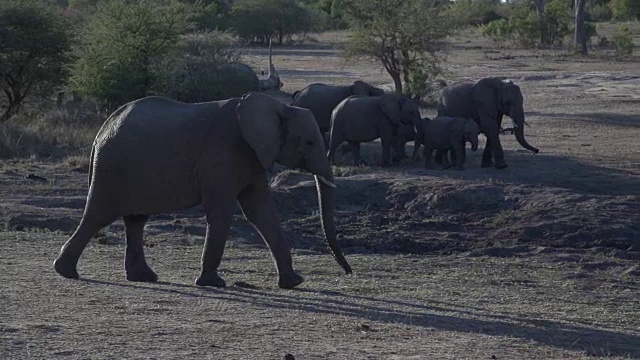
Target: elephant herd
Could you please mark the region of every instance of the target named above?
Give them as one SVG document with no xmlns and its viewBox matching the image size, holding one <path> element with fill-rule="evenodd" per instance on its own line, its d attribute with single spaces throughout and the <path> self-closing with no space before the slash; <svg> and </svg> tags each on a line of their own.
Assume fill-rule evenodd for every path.
<svg viewBox="0 0 640 360">
<path fill-rule="evenodd" d="M 483 132 L 488 139 L 482 158 L 482 167 L 494 166 L 499 169 L 507 167 L 499 137 L 503 114 L 512 117 L 517 141 L 525 148 L 534 152 L 539 150 L 527 143 L 524 137 L 524 124 L 523 97 L 519 87 L 512 82 L 495 78 L 486 78 L 476 82 L 461 82 L 444 89 L 438 108 L 438 115 L 435 119 L 421 118 L 418 106 L 409 98 L 385 92 L 362 81 L 357 81 L 348 86 L 334 86 L 323 84 L 312 84 L 294 93 L 291 105 L 309 109 L 316 119 L 320 131 L 328 136 L 328 158 L 333 163 L 337 147 L 344 142 L 349 143 L 345 150 L 353 152 L 353 165 L 363 164 L 360 154 L 360 143 L 367 142 L 380 138 L 382 147 L 382 165 L 387 166 L 408 157 L 404 148 L 407 141 L 414 141 L 413 159 L 417 159 L 420 146 L 424 145 L 425 166 L 431 168 L 432 152 L 437 149 L 436 160 L 446 168 L 455 165 L 457 169 L 462 169 L 465 159 L 465 144 L 470 141 L 473 151 L 477 150 L 479 133 Z M 450 150 L 453 164 L 449 165 L 448 154 Z M 390 149 L 396 153 L 391 160 Z"/>
<path fill-rule="evenodd" d="M 131 281 L 156 282 L 158 277 L 146 262 L 143 244 L 143 230 L 150 215 L 175 211 L 202 204 L 206 221 L 206 235 L 201 261 L 201 272 L 194 282 L 199 286 L 224 287 L 225 282 L 218 273 L 234 212 L 238 205 L 269 247 L 277 269 L 279 288 L 293 288 L 304 280 L 293 268 L 290 248 L 283 235 L 269 189 L 267 174 L 275 162 L 313 174 L 317 188 L 320 219 L 325 238 L 334 258 L 348 275 L 352 271 L 337 241 L 335 218 L 336 189 L 331 165 L 337 146 L 345 140 L 359 163 L 359 143 L 381 138 L 384 164 L 389 164 L 392 149 L 396 160 L 404 154 L 402 132 L 415 129 L 416 150 L 420 143 L 424 144 L 426 163 L 430 164 L 432 150 L 439 150 L 444 155 L 440 161 L 446 164 L 448 149 L 458 168 L 463 165 L 465 141 L 471 141 L 473 151 L 478 147 L 477 137 L 481 130 L 487 138 L 481 166 L 507 167 L 498 136 L 502 115 L 509 115 L 514 121 L 516 138 L 527 150 L 539 151 L 525 141 L 523 133 L 524 117 L 520 88 L 511 82 L 489 78 L 473 83 L 458 83 L 444 90 L 436 119 L 422 119 L 417 105 L 410 99 L 383 91 L 359 81 L 347 86 L 311 85 L 295 94 L 291 105 L 284 104 L 269 96 L 258 92 L 247 93 L 240 98 L 189 104 L 162 97 L 147 97 L 125 104 L 110 115 L 96 135 L 91 152 L 88 196 L 80 224 L 61 250 L 54 262 L 54 271 L 66 278 L 79 278 L 77 264 L 90 239 L 100 230 L 120 218 L 124 220 L 126 244 L 124 265 L 127 279 Z M 328 153 L 323 133 L 329 133 Z"/>
</svg>

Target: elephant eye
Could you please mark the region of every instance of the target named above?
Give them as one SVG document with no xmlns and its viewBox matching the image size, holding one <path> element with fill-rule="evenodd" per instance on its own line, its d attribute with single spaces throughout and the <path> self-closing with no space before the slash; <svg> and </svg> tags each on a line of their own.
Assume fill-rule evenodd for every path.
<svg viewBox="0 0 640 360">
<path fill-rule="evenodd" d="M 312 146 L 314 144 L 313 140 L 307 140 L 306 143 L 307 145 Z"/>
</svg>

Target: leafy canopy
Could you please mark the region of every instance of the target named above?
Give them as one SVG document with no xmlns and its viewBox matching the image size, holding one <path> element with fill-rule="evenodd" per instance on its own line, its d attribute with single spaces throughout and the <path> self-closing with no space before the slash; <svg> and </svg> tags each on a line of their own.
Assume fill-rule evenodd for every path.
<svg viewBox="0 0 640 360">
<path fill-rule="evenodd" d="M 63 82 L 65 77 L 65 64 L 68 60 L 68 52 L 70 48 L 72 35 L 68 24 L 58 9 L 36 0 L 1 0 L 0 5 L 0 88 L 4 96 L 0 100 L 0 123 L 7 120 L 18 112 L 25 98 L 36 91 L 49 89 Z"/>
<path fill-rule="evenodd" d="M 454 32 L 456 22 L 449 14 L 444 0 L 343 0 L 341 7 L 353 30 L 353 34 L 346 48 L 346 57 L 370 57 L 379 61 L 393 79 L 397 93 L 410 93 L 415 97 L 421 98 L 429 93 L 435 78 L 443 73 L 442 62 L 444 57 L 445 39 Z"/>
</svg>

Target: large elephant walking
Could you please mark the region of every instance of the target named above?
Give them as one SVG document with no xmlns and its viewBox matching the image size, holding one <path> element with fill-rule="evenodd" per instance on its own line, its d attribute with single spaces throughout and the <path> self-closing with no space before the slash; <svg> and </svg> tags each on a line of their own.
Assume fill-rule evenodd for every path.
<svg viewBox="0 0 640 360">
<path fill-rule="evenodd" d="M 343 100 L 352 95 L 365 96 L 381 96 L 385 94 L 384 90 L 375 87 L 363 81 L 355 81 L 352 85 L 344 86 L 335 86 L 318 83 L 309 85 L 293 95 L 293 100 L 291 105 L 305 108 L 311 110 L 317 122 L 322 134 L 329 132 L 331 127 L 331 115 L 334 108 Z"/>
<path fill-rule="evenodd" d="M 351 96 L 344 100 L 334 109 L 331 119 L 331 127 L 329 151 L 327 155 L 330 161 L 333 162 L 337 147 L 344 141 L 348 141 L 352 150 L 354 165 L 362 163 L 360 156 L 360 142 L 368 142 L 380 138 L 382 149 L 382 166 L 389 166 L 391 162 L 391 147 L 395 148 L 394 162 L 399 162 L 404 154 L 404 148 L 400 148 L 400 143 L 398 139 L 398 134 L 401 124 L 414 126 L 420 120 L 419 106 L 411 99 L 394 94 L 387 94 L 383 96 L 367 97 Z"/>
<path fill-rule="evenodd" d="M 509 116 L 514 124 L 514 133 L 519 144 L 532 152 L 536 153 L 540 150 L 532 146 L 525 140 L 524 133 L 525 119 L 523 105 L 523 96 L 519 86 L 510 81 L 497 78 L 484 78 L 476 82 L 462 82 L 451 85 L 443 90 L 438 107 L 438 116 L 442 115 L 466 118 L 470 118 L 476 121 L 480 127 L 481 132 L 485 134 L 487 140 L 482 159 L 482 167 L 491 167 L 495 158 L 495 167 L 499 169 L 507 167 L 499 137 L 503 115 Z"/>
<path fill-rule="evenodd" d="M 120 217 L 124 219 L 126 234 L 125 268 L 128 280 L 154 282 L 158 277 L 146 263 L 143 248 L 143 228 L 150 215 L 186 208 L 202 203 L 205 211 L 207 227 L 202 260 L 202 272 L 196 280 L 197 285 L 223 287 L 226 283 L 217 273 L 237 202 L 247 219 L 253 224 L 268 245 L 277 268 L 280 288 L 291 288 L 301 283 L 304 279 L 293 270 L 290 249 L 283 236 L 271 197 L 266 172 L 276 162 L 293 168 L 304 169 L 315 175 L 322 223 L 326 238 L 334 257 L 348 274 L 351 270 L 338 245 L 334 220 L 335 192 L 332 171 L 327 159 L 323 140 L 310 111 L 285 105 L 265 94 L 251 93 L 241 98 L 206 103 L 188 104 L 161 97 L 148 97 L 126 104 L 113 113 L 98 132 L 92 148 L 89 192 L 83 217 L 76 231 L 65 244 L 54 264 L 55 271 L 66 278 L 78 278 L 77 263 L 89 240 L 101 229 Z"/>
</svg>

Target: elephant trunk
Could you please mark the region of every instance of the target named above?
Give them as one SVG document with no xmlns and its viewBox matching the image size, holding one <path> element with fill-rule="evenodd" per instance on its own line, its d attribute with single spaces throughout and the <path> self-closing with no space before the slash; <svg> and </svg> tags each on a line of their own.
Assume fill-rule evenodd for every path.
<svg viewBox="0 0 640 360">
<path fill-rule="evenodd" d="M 520 145 L 526 149 L 531 151 L 534 153 L 538 153 L 539 149 L 534 147 L 527 142 L 524 135 L 524 126 L 525 122 L 524 117 L 524 113 L 523 115 L 513 118 L 515 126 L 514 133 L 517 140 Z"/>
<path fill-rule="evenodd" d="M 330 170 L 327 175 L 323 176 L 317 175 L 315 177 L 320 211 L 323 230 L 329 247 L 333 256 L 337 262 L 344 270 L 346 274 L 351 274 L 352 270 L 349 264 L 345 258 L 337 241 L 335 220 L 334 217 L 336 192 L 332 177 Z"/>
</svg>

